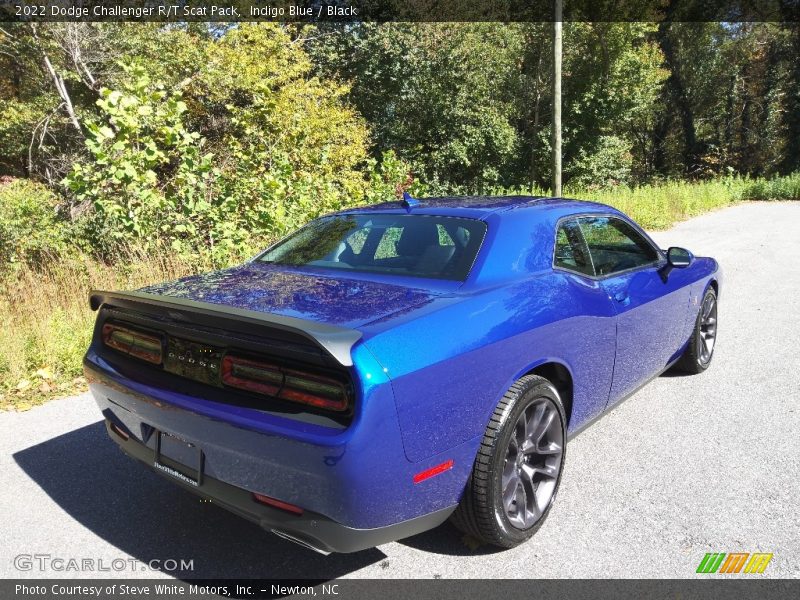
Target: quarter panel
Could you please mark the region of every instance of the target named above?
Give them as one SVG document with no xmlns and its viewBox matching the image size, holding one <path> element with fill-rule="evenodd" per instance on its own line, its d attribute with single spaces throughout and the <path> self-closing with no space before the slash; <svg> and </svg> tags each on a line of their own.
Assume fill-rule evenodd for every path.
<svg viewBox="0 0 800 600">
<path fill-rule="evenodd" d="M 569 274 L 549 272 L 520 282 L 464 296 L 459 300 L 368 337 L 366 344 L 384 367 L 393 387 L 406 455 L 412 461 L 420 461 L 482 434 L 496 404 L 515 379 L 537 364 L 549 360 L 558 360 L 572 372 L 574 388 L 571 428 L 578 427 L 602 411 L 608 399 L 615 348 L 614 312 L 609 299 L 597 282 Z"/>
</svg>

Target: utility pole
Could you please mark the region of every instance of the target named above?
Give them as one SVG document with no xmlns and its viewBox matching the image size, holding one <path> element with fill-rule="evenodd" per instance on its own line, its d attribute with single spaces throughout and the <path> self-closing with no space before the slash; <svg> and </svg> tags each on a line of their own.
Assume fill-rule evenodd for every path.
<svg viewBox="0 0 800 600">
<path fill-rule="evenodd" d="M 561 123 L 561 98 L 562 36 L 563 0 L 554 0 L 553 76 L 553 105 L 552 138 L 553 180 L 552 184 L 553 196 L 558 197 L 562 196 L 562 146 Z"/>
</svg>

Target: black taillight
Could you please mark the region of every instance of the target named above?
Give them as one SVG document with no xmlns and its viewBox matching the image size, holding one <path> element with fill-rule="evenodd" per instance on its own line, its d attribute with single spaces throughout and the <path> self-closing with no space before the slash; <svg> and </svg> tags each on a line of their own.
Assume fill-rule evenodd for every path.
<svg viewBox="0 0 800 600">
<path fill-rule="evenodd" d="M 271 396 L 277 395 L 283 385 L 284 375 L 278 366 L 264 362 L 227 355 L 222 360 L 222 381 L 229 386 Z"/>
<path fill-rule="evenodd" d="M 315 373 L 285 368 L 268 362 L 226 354 L 222 362 L 222 382 L 229 386 L 323 409 L 340 412 L 346 411 L 349 406 L 347 387 L 343 382 L 335 378 Z"/>
<path fill-rule="evenodd" d="M 162 340 L 159 336 L 144 332 L 125 326 L 113 323 L 104 323 L 102 330 L 102 340 L 105 345 L 118 351 L 153 364 L 161 364 L 163 357 L 163 345 Z"/>
</svg>

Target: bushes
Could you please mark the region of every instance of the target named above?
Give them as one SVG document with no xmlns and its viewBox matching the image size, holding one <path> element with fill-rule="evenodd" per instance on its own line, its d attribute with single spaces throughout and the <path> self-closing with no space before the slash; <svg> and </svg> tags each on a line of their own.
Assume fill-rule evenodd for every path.
<svg viewBox="0 0 800 600">
<path fill-rule="evenodd" d="M 627 184 L 630 180 L 633 161 L 630 144 L 617 136 L 599 136 L 596 146 L 592 153 L 584 149 L 579 150 L 578 158 L 569 165 L 569 185 L 576 189 L 589 189 L 613 187 L 622 184 Z"/>
<path fill-rule="evenodd" d="M 225 126 L 217 128 L 215 150 L 219 156 L 219 190 L 223 215 L 232 230 L 245 237 L 236 243 L 247 244 L 247 237 L 280 236 L 322 213 L 363 202 L 368 189 L 369 168 L 367 161 L 368 130 L 365 121 L 342 100 L 348 87 L 307 75 L 312 67 L 301 45 L 291 44 L 287 33 L 279 27 L 264 24 L 244 26 L 229 32 L 216 44 L 209 46 L 207 65 L 199 77 L 203 97 L 195 90 L 195 102 L 211 103 L 210 109 Z"/>
<path fill-rule="evenodd" d="M 665 229 L 679 221 L 745 200 L 800 199 L 800 173 L 784 177 L 768 179 L 733 176 L 716 180 L 696 182 L 669 182 L 632 188 L 626 186 L 583 192 L 569 189 L 567 194 L 612 205 L 629 215 L 644 227 L 651 229 Z"/>
<path fill-rule="evenodd" d="M 0 179 L 0 264 L 15 270 L 24 265 L 40 264 L 48 253 L 65 251 L 70 236 L 68 227 L 58 213 L 58 199 L 53 192 L 43 185 L 24 179 Z"/>
<path fill-rule="evenodd" d="M 94 231 L 102 232 L 102 239 L 89 239 L 95 248 L 107 244 L 109 240 L 149 248 L 163 240 L 170 242 L 176 251 L 184 251 L 182 240 L 185 234 L 195 239 L 202 238 L 205 222 L 211 208 L 209 180 L 212 174 L 211 155 L 201 151 L 205 141 L 195 132 L 189 132 L 184 125 L 184 113 L 188 110 L 179 92 L 167 92 L 161 84 L 152 83 L 142 68 L 126 67 L 129 78 L 120 90 L 103 89 L 97 103 L 102 112 L 102 120 L 86 123 L 88 159 L 75 163 L 65 182 L 78 201 L 91 203 L 104 227 Z"/>
<path fill-rule="evenodd" d="M 770 179 L 763 179 L 747 180 L 742 191 L 741 196 L 741 200 L 764 200 L 787 199 L 800 199 L 800 173 L 795 173 L 787 176 Z"/>
<path fill-rule="evenodd" d="M 301 44 L 293 44 L 283 27 L 267 24 L 240 24 L 215 43 L 206 45 L 199 72 L 169 92 L 164 84 L 151 80 L 143 68 L 133 65 L 124 66 L 127 77 L 116 90 L 103 89 L 97 104 L 101 115 L 86 122 L 88 156 L 75 164 L 65 182 L 76 203 L 90 204 L 94 210 L 80 225 L 95 252 L 112 259 L 120 246 L 150 247 L 163 243 L 187 260 L 200 260 L 219 265 L 262 248 L 268 240 L 281 236 L 322 213 L 362 203 L 383 193 L 383 200 L 394 196 L 395 186 L 408 178 L 408 168 L 389 151 L 381 164 L 368 157 L 369 131 L 363 119 L 343 101 L 347 86 L 310 76 L 311 65 Z"/>
</svg>

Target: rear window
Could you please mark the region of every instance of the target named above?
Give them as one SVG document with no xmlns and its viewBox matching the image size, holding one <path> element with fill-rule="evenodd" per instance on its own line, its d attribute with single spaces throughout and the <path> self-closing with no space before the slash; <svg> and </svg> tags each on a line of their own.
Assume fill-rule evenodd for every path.
<svg viewBox="0 0 800 600">
<path fill-rule="evenodd" d="M 407 276 L 456 280 L 466 280 L 487 229 L 485 223 L 473 219 L 420 215 L 382 215 L 359 214 L 327 217 L 312 222 L 261 255 L 258 260 L 275 264 L 382 273 Z"/>
</svg>

